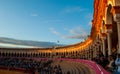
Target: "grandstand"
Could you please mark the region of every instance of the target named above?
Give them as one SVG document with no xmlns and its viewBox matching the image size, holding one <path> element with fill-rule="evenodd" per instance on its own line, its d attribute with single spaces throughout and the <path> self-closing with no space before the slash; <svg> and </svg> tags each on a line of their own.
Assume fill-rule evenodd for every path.
<svg viewBox="0 0 120 74">
<path fill-rule="evenodd" d="M 0 48 L 0 74 L 109 74 L 113 73 L 115 69 L 112 67 L 110 67 L 110 70 L 108 65 L 110 61 L 111 63 L 111 58 L 109 61 L 109 58 L 113 57 L 112 61 L 114 62 L 117 56 L 117 54 L 120 54 L 120 1 L 118 0 L 94 0 L 94 10 L 92 24 L 91 35 L 83 42 L 82 42 L 75 44 L 65 46 L 61 46 L 50 48 Z"/>
</svg>

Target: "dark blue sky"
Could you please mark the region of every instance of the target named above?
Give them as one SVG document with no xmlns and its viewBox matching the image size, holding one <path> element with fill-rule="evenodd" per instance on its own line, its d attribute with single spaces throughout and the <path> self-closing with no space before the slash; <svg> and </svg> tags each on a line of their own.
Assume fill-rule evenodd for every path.
<svg viewBox="0 0 120 74">
<path fill-rule="evenodd" d="M 90 33 L 91 26 L 90 23 L 92 19 L 93 13 L 93 0 L 0 0 L 0 37 L 7 37 L 24 40 L 30 40 L 41 41 L 56 42 L 59 40 L 61 44 L 71 44 L 79 42 L 83 40 L 83 39 L 80 38 L 80 36 L 87 35 Z"/>
</svg>

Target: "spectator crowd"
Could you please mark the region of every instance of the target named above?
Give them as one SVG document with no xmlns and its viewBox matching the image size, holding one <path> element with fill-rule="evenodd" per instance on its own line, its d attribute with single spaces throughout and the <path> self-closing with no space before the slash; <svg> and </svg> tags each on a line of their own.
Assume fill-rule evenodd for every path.
<svg viewBox="0 0 120 74">
<path fill-rule="evenodd" d="M 3 67 L 7 67 L 9 70 L 14 69 L 26 69 L 24 70 L 29 71 L 32 73 L 30 74 L 35 74 L 37 71 L 37 74 L 62 74 L 62 71 L 60 65 L 57 65 L 53 66 L 50 64 L 54 61 L 50 60 L 46 60 L 42 59 L 38 61 L 38 60 L 29 59 L 21 58 L 0 58 L 0 68 Z"/>
<path fill-rule="evenodd" d="M 120 74 L 120 54 L 116 54 L 110 55 L 106 57 L 105 57 L 101 51 L 97 51 L 99 52 L 95 55 L 97 56 L 91 59 L 96 62 L 96 63 L 100 65 L 107 70 L 112 74 Z"/>
</svg>

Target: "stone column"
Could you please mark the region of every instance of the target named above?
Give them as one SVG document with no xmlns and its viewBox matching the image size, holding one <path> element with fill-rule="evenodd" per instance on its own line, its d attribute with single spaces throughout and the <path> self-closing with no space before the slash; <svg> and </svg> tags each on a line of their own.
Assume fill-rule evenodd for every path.
<svg viewBox="0 0 120 74">
<path fill-rule="evenodd" d="M 100 43 L 100 47 L 101 53 L 103 50 L 103 45 L 104 44 Z"/>
<path fill-rule="evenodd" d="M 81 57 L 83 60 L 83 51 L 81 51 Z"/>
<path fill-rule="evenodd" d="M 83 50 L 83 58 L 85 58 L 85 50 Z"/>
<path fill-rule="evenodd" d="M 89 47 L 88 49 L 88 60 L 90 58 Z"/>
<path fill-rule="evenodd" d="M 86 59 L 88 59 L 88 53 L 87 48 L 85 52 L 86 52 Z"/>
<path fill-rule="evenodd" d="M 90 57 L 90 52 L 89 51 L 90 49 L 88 47 L 88 60 Z"/>
<path fill-rule="evenodd" d="M 94 50 L 95 52 L 94 44 L 93 43 L 92 49 L 93 53 L 92 54 L 94 58 Z"/>
<path fill-rule="evenodd" d="M 89 58 L 91 58 L 91 48 L 89 46 Z"/>
<path fill-rule="evenodd" d="M 81 57 L 83 60 L 83 51 L 81 49 Z"/>
<path fill-rule="evenodd" d="M 88 50 L 86 48 L 86 59 L 88 59 Z"/>
<path fill-rule="evenodd" d="M 99 45 L 100 51 L 101 52 L 103 53 L 103 44 L 104 43 L 100 42 L 100 47 Z"/>
<path fill-rule="evenodd" d="M 87 48 L 85 52 L 87 53 L 85 53 L 86 55 L 86 59 L 88 59 L 88 51 Z"/>
<path fill-rule="evenodd" d="M 102 44 L 103 48 L 102 46 L 103 51 L 102 51 L 104 56 L 106 56 L 106 46 L 105 42 L 106 38 L 106 33 L 102 33 Z"/>
<path fill-rule="evenodd" d="M 82 50 L 80 50 L 80 58 L 82 58 Z"/>
<path fill-rule="evenodd" d="M 118 35 L 118 46 L 117 53 L 120 53 L 120 13 L 116 14 L 115 13 L 114 19 L 117 23 Z"/>
<path fill-rule="evenodd" d="M 111 38 L 112 28 L 112 24 L 106 24 L 106 29 L 107 27 L 106 33 L 107 31 L 107 36 L 108 48 L 108 56 L 112 54 L 111 49 L 112 51 L 112 49 L 111 45 L 112 47 L 111 42 Z"/>
<path fill-rule="evenodd" d="M 104 56 L 106 56 L 106 51 L 105 46 L 106 48 L 105 44 L 105 40 L 104 39 L 102 40 L 103 44 L 103 51 L 102 51 Z"/>
<path fill-rule="evenodd" d="M 90 49 L 90 53 L 92 59 L 93 57 L 93 45 L 91 45 Z"/>
<path fill-rule="evenodd" d="M 84 48 L 83 52 L 84 50 L 83 56 L 84 54 L 84 58 L 86 58 L 86 52 Z"/>
<path fill-rule="evenodd" d="M 111 33 L 109 33 L 111 32 L 107 33 L 108 45 L 108 55 L 111 55 L 112 54 L 111 49 L 112 51 L 111 42 Z"/>
<path fill-rule="evenodd" d="M 96 57 L 96 46 L 94 44 L 93 49 L 93 57 Z"/>
<path fill-rule="evenodd" d="M 118 35 L 118 46 L 117 53 L 120 53 L 120 6 L 118 5 L 114 6 L 113 5 L 112 11 L 111 11 L 114 17 L 114 21 L 118 22 L 117 23 Z M 118 4 L 119 4 L 119 3 L 118 2 Z"/>
<path fill-rule="evenodd" d="M 83 50 L 83 58 L 85 58 L 85 50 Z"/>
<path fill-rule="evenodd" d="M 91 52 L 93 52 L 91 47 L 90 52 L 90 58 L 93 58 L 93 53 Z"/>
<path fill-rule="evenodd" d="M 118 22 L 117 22 L 118 34 L 118 51 L 116 52 L 120 53 L 120 21 Z"/>
</svg>

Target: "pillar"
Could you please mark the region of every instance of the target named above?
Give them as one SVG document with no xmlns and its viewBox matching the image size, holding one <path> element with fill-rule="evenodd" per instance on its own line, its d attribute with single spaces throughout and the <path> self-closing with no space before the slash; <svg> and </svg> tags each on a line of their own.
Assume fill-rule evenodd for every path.
<svg viewBox="0 0 120 74">
<path fill-rule="evenodd" d="M 93 49 L 93 57 L 96 57 L 96 46 L 94 44 Z"/>
<path fill-rule="evenodd" d="M 91 48 L 89 46 L 89 57 L 91 60 Z"/>
<path fill-rule="evenodd" d="M 107 27 L 106 33 L 107 31 L 107 37 L 108 49 L 108 56 L 112 54 L 112 53 L 111 49 L 112 51 L 111 39 L 112 28 L 112 24 L 106 24 L 106 29 Z"/>
<path fill-rule="evenodd" d="M 84 58 L 84 54 L 83 56 L 84 52 L 82 49 L 82 59 Z"/>
<path fill-rule="evenodd" d="M 118 53 L 120 53 L 120 20 L 118 23 L 117 21 L 118 33 Z"/>
<path fill-rule="evenodd" d="M 93 48 L 91 48 L 90 50 L 91 56 L 92 59 L 93 57 Z"/>
<path fill-rule="evenodd" d="M 83 50 L 83 60 L 85 57 L 85 50 Z"/>
<path fill-rule="evenodd" d="M 88 52 L 86 48 L 86 59 L 88 59 Z"/>
<path fill-rule="evenodd" d="M 87 55 L 88 53 L 87 58 L 88 60 L 89 58 L 89 47 L 87 50 Z"/>
<path fill-rule="evenodd" d="M 103 51 L 103 45 L 104 44 L 100 43 L 100 51 Z"/>
<path fill-rule="evenodd" d="M 85 49 L 84 54 L 84 58 L 86 59 L 87 58 L 87 54 Z"/>
<path fill-rule="evenodd" d="M 118 46 L 117 53 L 120 53 L 120 13 L 116 14 L 115 14 L 114 18 L 117 23 L 118 35 Z"/>
<path fill-rule="evenodd" d="M 109 33 L 111 32 L 107 33 L 107 37 L 108 45 L 108 55 L 111 55 L 112 54 L 111 49 L 112 51 L 111 42 L 111 33 Z"/>
<path fill-rule="evenodd" d="M 104 51 L 102 51 L 104 56 L 106 56 L 106 51 L 105 46 L 106 48 L 105 43 L 105 39 L 103 39 L 102 42 L 103 48 L 102 46 L 103 50 Z"/>
<path fill-rule="evenodd" d="M 117 24 L 118 36 L 118 46 L 117 53 L 120 53 L 120 6 L 113 6 L 112 11 L 112 12 L 114 16 L 114 22 L 115 20 Z"/>
<path fill-rule="evenodd" d="M 95 57 L 94 54 L 95 50 L 94 43 L 92 48 L 93 52 L 93 59 Z"/>
<path fill-rule="evenodd" d="M 88 48 L 88 60 L 90 57 L 90 50 Z"/>
</svg>

